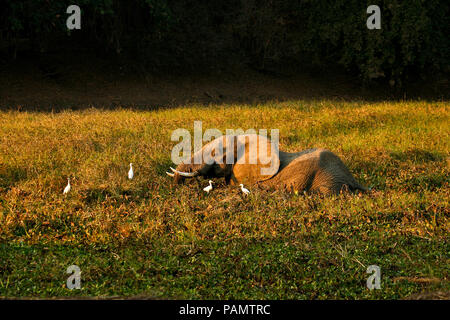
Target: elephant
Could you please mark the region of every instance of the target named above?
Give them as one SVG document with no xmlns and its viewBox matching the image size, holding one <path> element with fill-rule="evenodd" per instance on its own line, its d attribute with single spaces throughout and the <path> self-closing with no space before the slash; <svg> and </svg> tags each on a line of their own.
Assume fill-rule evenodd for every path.
<svg viewBox="0 0 450 320">
<path fill-rule="evenodd" d="M 265 136 L 254 134 L 246 134 L 242 135 L 225 135 L 215 139 L 204 146 L 189 159 L 182 162 L 175 169 L 171 168 L 174 173 L 166 173 L 173 178 L 175 183 L 181 183 L 184 179 L 199 176 L 207 178 L 224 177 L 227 184 L 236 185 L 242 184 L 251 185 L 256 185 L 266 188 L 284 189 L 289 191 L 327 194 L 338 194 L 343 191 L 356 192 L 363 192 L 369 190 L 357 182 L 340 158 L 329 150 L 317 148 L 294 153 L 279 151 L 276 145 Z"/>
</svg>

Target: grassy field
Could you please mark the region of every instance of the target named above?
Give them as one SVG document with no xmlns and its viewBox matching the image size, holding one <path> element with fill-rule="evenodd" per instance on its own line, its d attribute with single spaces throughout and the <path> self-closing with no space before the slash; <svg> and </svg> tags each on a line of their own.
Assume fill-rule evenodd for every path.
<svg viewBox="0 0 450 320">
<path fill-rule="evenodd" d="M 397 299 L 425 293 L 446 297 L 450 295 L 449 197 L 449 135 L 450 129 L 449 102 L 381 102 L 377 103 L 322 101 L 290 101 L 260 105 L 191 106 L 149 112 L 126 110 L 107 111 L 94 109 L 82 111 L 54 113 L 0 112 L 0 297 L 122 296 L 158 298 L 217 299 Z M 368 194 L 327 197 L 255 190 L 247 199 L 241 196 L 238 188 L 226 186 L 223 180 L 217 180 L 213 191 L 207 196 L 202 190 L 208 181 L 198 179 L 175 187 L 165 172 L 171 164 L 172 130 L 183 127 L 192 132 L 194 120 L 203 120 L 203 130 L 209 128 L 280 129 L 280 150 L 291 152 L 314 147 L 328 148 L 340 156 L 360 183 L 373 188 Z M 66 289 L 67 267 L 74 264 L 82 269 L 82 290 Z M 368 265 L 379 265 L 382 275 L 381 290 L 369 291 L 366 287 Z M 135 165 L 135 178 L 129 182 L 127 175 L 130 161 Z M 70 176 L 73 190 L 65 197 L 61 194 Z"/>
</svg>

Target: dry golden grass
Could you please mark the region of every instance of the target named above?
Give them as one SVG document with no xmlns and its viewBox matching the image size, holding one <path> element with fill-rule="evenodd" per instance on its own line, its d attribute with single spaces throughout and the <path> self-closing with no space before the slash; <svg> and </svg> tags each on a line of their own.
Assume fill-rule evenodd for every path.
<svg viewBox="0 0 450 320">
<path fill-rule="evenodd" d="M 423 284 L 388 280 L 401 277 L 440 279 L 430 284 L 448 291 L 449 180 L 449 104 L 445 102 L 348 103 L 331 101 L 290 101 L 255 106 L 233 105 L 203 107 L 199 106 L 145 112 L 128 110 L 106 111 L 94 109 L 76 112 L 46 113 L 0 112 L 0 238 L 4 260 L 0 264 L 0 295 L 27 295 L 60 296 L 77 294 L 60 287 L 64 280 L 51 278 L 34 280 L 41 285 L 29 290 L 21 279 L 25 275 L 5 261 L 13 261 L 26 269 L 27 263 L 19 260 L 25 250 L 49 246 L 54 258 L 53 265 L 63 267 L 71 264 L 57 254 L 71 249 L 94 260 L 84 268 L 92 285 L 86 284 L 83 294 L 135 295 L 144 293 L 162 297 L 212 298 L 290 298 L 403 297 L 413 292 L 420 292 Z M 374 188 L 368 194 L 327 197 L 252 190 L 250 197 L 244 199 L 238 190 L 217 179 L 214 191 L 207 195 L 202 192 L 207 180 L 193 180 L 184 185 L 173 186 L 165 173 L 171 163 L 170 154 L 175 142 L 170 141 L 172 130 L 183 127 L 192 132 L 194 120 L 203 120 L 203 129 L 280 129 L 280 150 L 296 151 L 314 147 L 328 148 L 340 156 L 361 183 Z M 110 274 L 107 280 L 94 277 L 104 260 L 114 259 L 112 255 L 99 262 L 96 248 L 103 245 L 108 252 L 128 256 L 122 260 L 135 268 L 122 267 L 123 273 L 117 274 L 104 267 L 102 272 Z M 365 267 L 380 263 L 385 276 L 383 293 L 370 292 L 364 288 Z M 143 265 L 151 261 L 161 266 L 152 271 L 150 281 Z M 73 190 L 65 197 L 61 194 L 70 176 Z M 40 271 L 53 260 L 32 260 Z M 130 161 L 134 164 L 135 178 L 129 182 L 127 174 Z M 182 268 L 195 265 L 198 276 Z M 150 252 L 148 257 L 140 259 L 141 249 Z M 130 281 L 130 290 L 123 289 L 123 281 Z M 5 286 L 6 280 L 15 279 L 16 284 Z M 174 267 L 178 275 L 166 272 Z M 78 252 L 81 246 L 89 252 Z"/>
</svg>

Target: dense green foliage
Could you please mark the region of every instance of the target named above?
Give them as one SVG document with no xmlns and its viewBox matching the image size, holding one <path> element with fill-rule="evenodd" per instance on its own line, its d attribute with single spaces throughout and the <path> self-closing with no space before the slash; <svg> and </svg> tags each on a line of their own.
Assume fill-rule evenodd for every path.
<svg viewBox="0 0 450 320">
<path fill-rule="evenodd" d="M 220 1 L 216 0 L 194 1 L 134 0 L 130 1 L 108 0 L 80 0 L 75 2 L 82 8 L 82 31 L 68 32 L 65 26 L 67 6 L 75 1 L 22 0 L 18 1 L 7 1 L 0 14 L 1 41 L 13 49 L 19 39 L 32 38 L 34 49 L 47 50 L 64 39 L 90 46 L 110 53 L 127 54 L 150 67 L 190 68 L 222 66 L 241 61 L 260 69 L 277 69 L 284 66 L 316 66 L 324 68 L 335 65 L 339 65 L 359 74 L 366 79 L 381 78 L 398 81 L 413 75 L 425 75 L 436 71 L 449 72 L 449 2 L 442 0 L 414 0 L 410 1 L 388 0 L 371 1 L 347 0 L 330 1 L 324 0 L 288 0 L 270 1 L 242 0 Z M 366 10 L 371 3 L 381 7 L 381 30 L 368 30 L 366 26 L 367 15 Z"/>
</svg>

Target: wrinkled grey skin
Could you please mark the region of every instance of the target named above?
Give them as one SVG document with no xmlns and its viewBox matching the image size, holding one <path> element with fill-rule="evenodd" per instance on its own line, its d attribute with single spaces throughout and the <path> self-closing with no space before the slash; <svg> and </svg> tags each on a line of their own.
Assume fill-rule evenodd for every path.
<svg viewBox="0 0 450 320">
<path fill-rule="evenodd" d="M 343 191 L 364 191 L 368 190 L 357 182 L 343 162 L 334 154 L 330 151 L 325 149 L 310 149 L 295 153 L 291 153 L 280 151 L 278 155 L 272 155 L 270 165 L 254 164 L 239 164 L 237 160 L 237 142 L 232 150 L 224 149 L 221 159 L 229 152 L 233 152 L 234 160 L 232 164 L 220 163 L 216 156 L 215 162 L 208 164 L 204 163 L 196 164 L 180 163 L 176 169 L 182 172 L 195 172 L 199 175 L 209 178 L 218 177 L 224 177 L 227 183 L 234 185 L 256 185 L 267 188 L 284 189 L 299 192 L 305 191 L 326 194 L 337 194 Z M 244 139 L 246 136 L 224 136 L 216 139 L 203 147 L 202 152 L 207 148 L 219 144 L 226 145 L 223 139 Z M 260 145 L 271 144 L 269 148 L 273 146 L 267 138 L 257 136 Z M 186 178 L 175 172 L 174 183 L 180 183 Z M 253 142 L 245 140 L 244 153 L 249 152 Z M 270 166 L 269 174 L 261 174 L 261 168 L 266 168 Z"/>
</svg>

